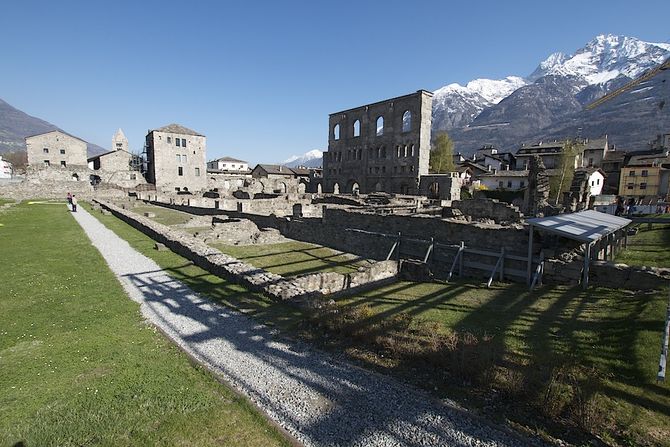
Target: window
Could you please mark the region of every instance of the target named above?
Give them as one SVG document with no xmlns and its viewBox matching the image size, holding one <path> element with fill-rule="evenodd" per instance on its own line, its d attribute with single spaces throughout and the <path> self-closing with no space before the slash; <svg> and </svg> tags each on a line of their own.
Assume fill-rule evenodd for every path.
<svg viewBox="0 0 670 447">
<path fill-rule="evenodd" d="M 183 176 L 183 167 L 178 167 L 178 176 Z"/>
<path fill-rule="evenodd" d="M 186 147 L 186 141 L 185 139 L 181 139 L 182 147 Z"/>
<path fill-rule="evenodd" d="M 379 166 L 375 167 L 375 173 L 379 173 L 380 172 L 380 168 L 378 167 Z"/>
<path fill-rule="evenodd" d="M 409 132 L 411 129 L 411 125 L 412 117 L 411 112 L 408 110 L 403 113 L 402 120 L 402 132 Z"/>
<path fill-rule="evenodd" d="M 136 175 L 135 173 L 131 173 L 130 176 L 130 180 L 136 180 Z"/>
<path fill-rule="evenodd" d="M 504 183 L 503 181 L 499 181 L 498 184 L 499 188 L 503 189 L 502 188 L 504 187 Z"/>
<path fill-rule="evenodd" d="M 525 186 L 525 181 L 523 180 L 521 180 L 519 186 L 520 188 L 524 188 Z"/>
<path fill-rule="evenodd" d="M 178 148 L 180 145 L 180 140 L 179 138 L 175 138 L 175 144 Z"/>
<path fill-rule="evenodd" d="M 634 183 L 628 183 L 627 185 L 627 189 L 630 190 L 634 189 Z"/>
<path fill-rule="evenodd" d="M 401 173 L 405 173 L 406 172 L 406 168 L 405 166 L 401 166 Z"/>
<path fill-rule="evenodd" d="M 335 140 L 339 140 L 340 138 L 340 125 L 338 124 L 336 124 L 333 129 L 333 139 Z"/>
<path fill-rule="evenodd" d="M 198 177 L 200 176 L 200 169 L 201 168 L 197 167 L 195 169 L 195 176 Z"/>
<path fill-rule="evenodd" d="M 184 154 L 182 156 L 182 163 L 186 163 L 187 161 L 187 156 L 188 155 Z"/>
<path fill-rule="evenodd" d="M 639 187 L 642 191 L 642 189 L 647 189 L 647 183 L 643 182 L 641 183 L 640 183 Z"/>
<path fill-rule="evenodd" d="M 404 157 L 406 158 L 408 155 L 408 147 L 406 144 L 404 147 Z"/>
<path fill-rule="evenodd" d="M 359 137 L 360 135 L 360 120 L 355 120 L 353 124 L 353 136 L 355 137 Z"/>
<path fill-rule="evenodd" d="M 642 170 L 641 172 L 641 176 L 643 177 L 647 177 L 648 175 L 648 170 Z"/>
<path fill-rule="evenodd" d="M 376 121 L 376 135 L 379 136 L 383 135 L 384 131 L 384 120 L 383 116 L 379 116 Z"/>
<path fill-rule="evenodd" d="M 399 167 L 395 166 L 394 165 L 393 172 L 396 173 L 397 173 L 398 169 L 397 168 Z"/>
<path fill-rule="evenodd" d="M 44 160 L 44 167 L 49 167 L 50 165 L 50 161 L 48 160 Z"/>
<path fill-rule="evenodd" d="M 411 145 L 411 156 L 414 157 L 415 155 L 415 146 L 413 145 Z"/>
<path fill-rule="evenodd" d="M 123 148 L 122 147 L 122 143 L 118 143 L 117 141 L 116 145 L 117 149 Z"/>
<path fill-rule="evenodd" d="M 66 167 L 66 161 L 60 161 L 60 166 L 62 167 Z"/>
<path fill-rule="evenodd" d="M 409 170 L 410 172 L 414 172 L 414 165 L 410 165 Z"/>
<path fill-rule="evenodd" d="M 167 139 L 167 143 L 171 143 L 171 137 L 168 136 Z"/>
<path fill-rule="evenodd" d="M 47 148 L 43 148 L 43 153 L 49 153 L 49 149 Z"/>
<path fill-rule="evenodd" d="M 512 188 L 512 182 L 511 180 L 507 182 L 507 186 L 508 188 Z"/>
<path fill-rule="evenodd" d="M 181 156 L 180 154 L 176 154 L 176 159 L 177 163 L 181 163 Z"/>
<path fill-rule="evenodd" d="M 591 182 L 591 186 L 595 186 L 595 181 L 592 180 Z"/>
<path fill-rule="evenodd" d="M 593 158 L 589 158 L 588 161 L 588 166 L 591 167 L 593 166 Z"/>
<path fill-rule="evenodd" d="M 596 179 L 596 185 L 599 185 L 600 183 L 600 179 L 598 179 L 600 178 Z"/>
<path fill-rule="evenodd" d="M 386 167 L 384 166 L 382 166 L 382 173 L 385 173 L 386 171 Z"/>
<path fill-rule="evenodd" d="M 400 158 L 401 154 L 401 149 L 399 145 L 398 146 L 397 144 L 396 149 L 397 155 L 396 153 L 397 158 Z"/>
<path fill-rule="evenodd" d="M 630 177 L 634 177 L 635 176 L 635 172 L 636 171 L 633 170 L 629 171 L 629 175 Z"/>
<path fill-rule="evenodd" d="M 64 154 L 63 155 L 65 154 L 65 149 L 60 149 L 60 154 Z"/>
</svg>

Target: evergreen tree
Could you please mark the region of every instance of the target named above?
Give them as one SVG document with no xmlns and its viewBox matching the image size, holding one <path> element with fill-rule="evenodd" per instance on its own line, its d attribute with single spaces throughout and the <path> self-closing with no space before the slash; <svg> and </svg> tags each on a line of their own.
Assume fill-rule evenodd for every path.
<svg viewBox="0 0 670 447">
<path fill-rule="evenodd" d="M 454 151 L 454 143 L 445 131 L 437 135 L 434 145 L 430 153 L 429 166 L 429 172 L 432 174 L 442 174 L 455 171 L 455 167 L 453 159 Z"/>
</svg>

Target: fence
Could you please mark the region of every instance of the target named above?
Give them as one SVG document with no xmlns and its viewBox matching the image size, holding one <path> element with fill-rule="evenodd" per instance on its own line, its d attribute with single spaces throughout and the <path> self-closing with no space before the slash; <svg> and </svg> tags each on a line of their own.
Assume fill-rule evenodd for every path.
<svg viewBox="0 0 670 447">
<path fill-rule="evenodd" d="M 462 277 L 466 273 L 473 275 L 479 272 L 486 272 L 488 277 L 487 286 L 489 288 L 496 277 L 501 281 L 506 279 L 521 282 L 529 282 L 531 289 L 542 283 L 542 278 L 544 271 L 544 257 L 542 253 L 537 257 L 532 257 L 532 279 L 528 281 L 528 257 L 506 252 L 504 247 L 497 251 L 468 247 L 462 242 L 458 244 L 446 244 L 438 242 L 433 239 L 427 240 L 403 236 L 401 233 L 391 234 L 348 228 L 347 231 L 384 237 L 394 241 L 386 258 L 388 260 L 394 258 L 400 263 L 401 260 L 411 260 L 427 264 L 433 273 L 444 277 L 448 283 L 455 273 Z M 490 258 L 491 262 L 484 262 Z"/>
</svg>

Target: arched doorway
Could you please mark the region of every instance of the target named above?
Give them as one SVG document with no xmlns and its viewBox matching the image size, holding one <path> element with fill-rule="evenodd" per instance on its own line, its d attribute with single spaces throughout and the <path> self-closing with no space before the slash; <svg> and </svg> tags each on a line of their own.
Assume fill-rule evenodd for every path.
<svg viewBox="0 0 670 447">
<path fill-rule="evenodd" d="M 384 188 L 382 183 L 381 182 L 377 182 L 374 187 L 374 190 L 377 192 L 383 192 Z"/>
<path fill-rule="evenodd" d="M 340 194 L 340 190 L 339 185 L 338 183 L 335 183 L 333 189 L 333 194 Z"/>
</svg>

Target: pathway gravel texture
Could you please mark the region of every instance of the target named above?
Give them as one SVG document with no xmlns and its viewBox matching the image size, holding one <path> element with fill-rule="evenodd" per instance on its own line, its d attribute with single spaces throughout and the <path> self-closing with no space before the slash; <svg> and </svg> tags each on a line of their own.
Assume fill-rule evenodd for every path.
<svg viewBox="0 0 670 447">
<path fill-rule="evenodd" d="M 140 303 L 143 316 L 162 330 L 180 347 L 256 404 L 275 422 L 306 446 L 464 446 L 527 445 L 526 441 L 491 425 L 446 402 L 439 401 L 418 390 L 392 379 L 349 364 L 299 342 L 284 340 L 274 331 L 241 314 L 210 302 L 167 274 L 152 260 L 139 253 L 87 212 L 82 208 L 73 215 L 114 272 L 131 298 Z"/>
</svg>

